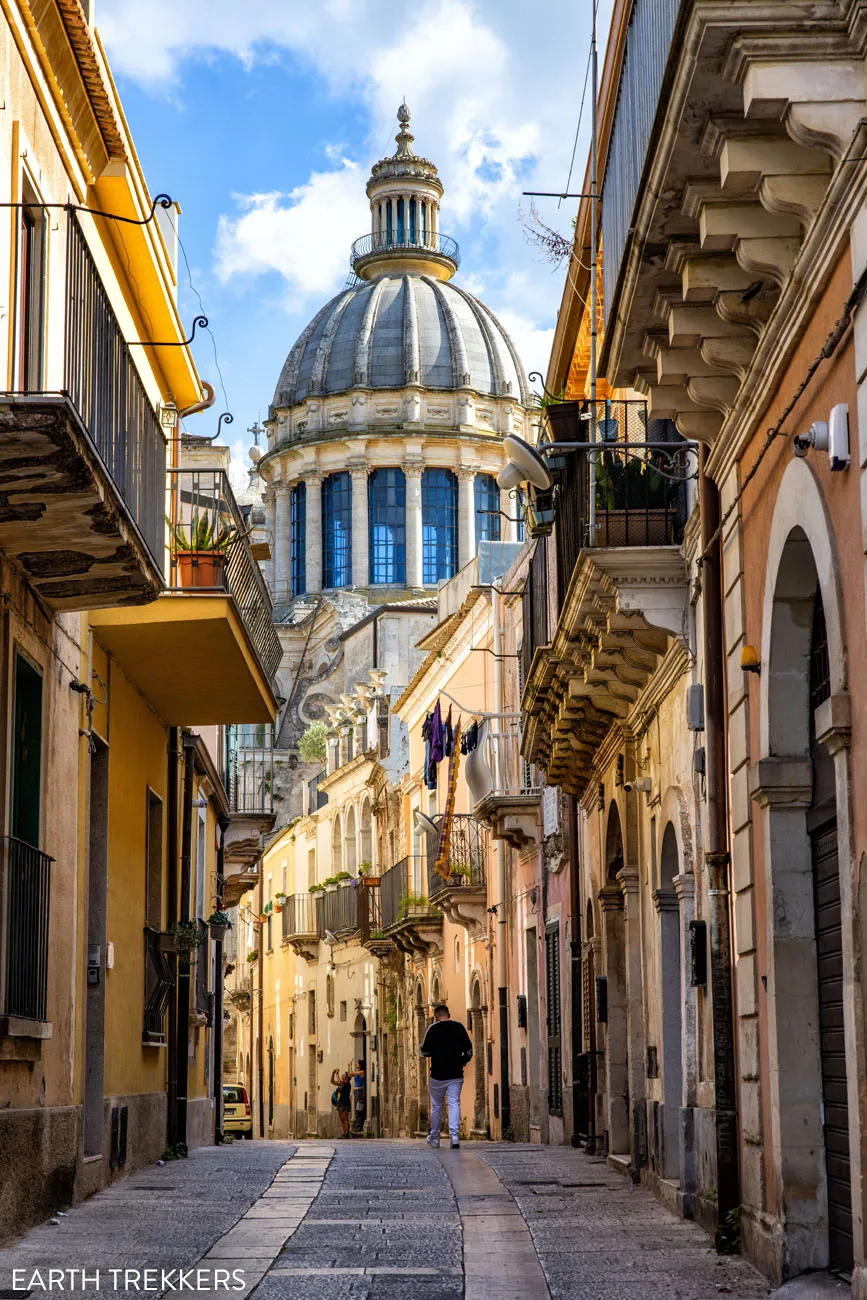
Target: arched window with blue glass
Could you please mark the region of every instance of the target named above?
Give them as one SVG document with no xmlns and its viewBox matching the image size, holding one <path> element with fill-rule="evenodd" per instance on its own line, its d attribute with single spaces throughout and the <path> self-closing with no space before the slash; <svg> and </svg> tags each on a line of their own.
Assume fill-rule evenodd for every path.
<svg viewBox="0 0 867 1300">
<path fill-rule="evenodd" d="M 403 471 L 398 468 L 375 469 L 368 478 L 369 562 L 369 580 L 372 585 L 389 584 L 406 585 L 406 525 L 405 480 Z"/>
<path fill-rule="evenodd" d="M 447 469 L 425 469 L 422 476 L 423 584 L 434 585 L 442 580 L 451 578 L 457 572 L 458 546 L 458 487 L 456 475 Z"/>
<path fill-rule="evenodd" d="M 292 596 L 297 597 L 306 594 L 306 483 L 300 482 L 291 487 L 290 502 L 291 585 Z"/>
<path fill-rule="evenodd" d="M 485 474 L 476 474 L 475 482 L 476 540 L 481 541 L 501 541 L 500 501 L 499 489 L 495 477 Z"/>
<path fill-rule="evenodd" d="M 322 486 L 323 587 L 328 588 L 337 588 L 351 585 L 352 575 L 351 531 L 352 480 L 348 471 L 327 476 Z"/>
</svg>

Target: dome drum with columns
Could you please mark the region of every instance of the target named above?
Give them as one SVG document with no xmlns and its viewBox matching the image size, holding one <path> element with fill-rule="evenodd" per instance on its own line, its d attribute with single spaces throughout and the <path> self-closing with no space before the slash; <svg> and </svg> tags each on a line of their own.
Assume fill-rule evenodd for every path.
<svg viewBox="0 0 867 1300">
<path fill-rule="evenodd" d="M 277 605 L 327 589 L 365 588 L 375 600 L 377 588 L 419 590 L 449 577 L 473 557 L 478 539 L 517 540 L 517 525 L 496 512 L 515 516 L 515 502 L 499 492 L 494 479 L 505 461 L 500 440 L 510 432 L 529 437 L 530 397 L 519 357 L 504 328 L 482 303 L 450 281 L 459 263 L 457 246 L 439 233 L 440 182 L 434 164 L 413 154 L 407 107 L 400 106 L 396 154 L 375 164 L 367 188 L 372 213 L 372 233 L 353 247 L 353 267 L 359 279 L 323 307 L 293 346 L 278 380 L 267 424 L 268 450 L 259 462 L 272 540 L 271 585 Z"/>
</svg>

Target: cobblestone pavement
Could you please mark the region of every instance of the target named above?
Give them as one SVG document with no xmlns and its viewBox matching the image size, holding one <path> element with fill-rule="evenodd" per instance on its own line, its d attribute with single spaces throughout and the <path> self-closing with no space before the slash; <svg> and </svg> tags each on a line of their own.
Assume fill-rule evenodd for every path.
<svg viewBox="0 0 867 1300">
<path fill-rule="evenodd" d="M 767 1284 L 740 1258 L 719 1259 L 702 1230 L 673 1216 L 650 1194 L 597 1160 L 567 1148 L 469 1142 L 458 1153 L 410 1141 L 258 1142 L 195 1150 L 188 1161 L 147 1167 L 0 1252 L 0 1294 L 14 1285 L 29 1287 L 38 1269 L 33 1295 L 38 1300 L 54 1276 L 53 1294 L 82 1292 L 81 1269 L 88 1271 L 87 1296 L 205 1291 L 244 1300 L 435 1300 L 636 1300 L 650 1296 L 674 1300 L 715 1300 L 723 1293 L 744 1300 L 767 1296 Z"/>
</svg>

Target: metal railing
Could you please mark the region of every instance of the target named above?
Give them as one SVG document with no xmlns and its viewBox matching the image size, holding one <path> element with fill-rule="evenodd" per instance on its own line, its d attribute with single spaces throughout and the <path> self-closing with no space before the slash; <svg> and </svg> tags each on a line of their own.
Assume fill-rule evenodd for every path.
<svg viewBox="0 0 867 1300">
<path fill-rule="evenodd" d="M 521 756 L 522 734 L 522 714 L 515 712 L 498 716 L 492 715 L 487 718 L 484 730 L 484 757 L 494 780 L 493 795 L 500 797 L 519 795 L 538 794 L 542 788 L 534 780 L 533 767 Z"/>
<path fill-rule="evenodd" d="M 669 477 L 672 469 L 666 449 L 643 446 L 647 443 L 669 444 L 673 456 L 688 448 L 670 420 L 648 420 L 644 401 L 602 401 L 562 404 L 575 410 L 574 419 L 555 425 L 557 441 L 597 441 L 600 451 L 574 451 L 564 453 L 556 482 L 558 606 L 562 605 L 579 552 L 586 547 L 640 547 L 678 544 L 682 541 L 687 509 L 686 483 L 682 477 Z M 590 499 L 591 487 L 590 460 L 594 461 L 595 528 L 591 524 Z"/>
<path fill-rule="evenodd" d="M 362 943 L 366 943 L 373 937 L 378 937 L 383 929 L 381 898 L 381 887 L 366 884 L 359 890 L 359 918 L 360 938 Z"/>
<path fill-rule="evenodd" d="M 170 569 L 169 586 L 174 590 L 222 591 L 232 596 L 267 678 L 273 680 L 282 655 L 279 638 L 272 621 L 272 605 L 263 576 L 253 555 L 247 534 L 248 526 L 237 503 L 226 473 L 219 469 L 173 469 L 169 470 L 169 517 L 171 524 Z"/>
<path fill-rule="evenodd" d="M 487 827 L 468 814 L 456 814 L 452 821 L 448 863 L 451 879 L 447 879 L 435 870 L 439 836 L 428 834 L 426 852 L 429 897 L 433 903 L 441 895 L 456 888 L 470 888 L 477 889 L 485 886 L 489 836 Z"/>
<path fill-rule="evenodd" d="M 528 573 L 522 595 L 522 631 L 521 662 L 522 678 L 524 682 L 528 680 L 533 657 L 536 650 L 550 643 L 548 601 L 548 537 L 543 535 L 536 540 L 534 552 L 530 560 Z"/>
<path fill-rule="evenodd" d="M 681 0 L 634 0 L 627 34 L 616 109 L 602 186 L 602 233 L 605 322 L 609 320 L 629 238 L 656 117 L 660 107 L 660 98 Z"/>
<path fill-rule="evenodd" d="M 336 936 L 358 931 L 360 927 L 359 897 L 362 886 L 341 885 L 335 890 L 327 890 L 321 895 L 318 910 L 319 932 L 320 938 L 326 938 L 326 931 Z"/>
<path fill-rule="evenodd" d="M 5 950 L 5 983 L 2 1010 L 5 1015 L 40 1021 L 47 1020 L 47 1004 L 50 880 L 52 858 L 24 841 L 9 836 L 0 839 L 2 858 L 2 878 L 6 901 Z"/>
<path fill-rule="evenodd" d="M 226 727 L 224 783 L 228 797 L 230 814 L 271 815 L 274 810 L 273 786 L 274 770 L 273 730 L 270 724 L 253 725 L 231 725 Z"/>
<path fill-rule="evenodd" d="M 381 252 L 409 250 L 429 251 L 437 255 L 449 258 L 458 268 L 460 264 L 460 252 L 458 243 L 451 237 L 435 233 L 405 230 L 401 231 L 370 233 L 355 240 L 351 250 L 351 264 L 354 270 L 358 262 L 373 254 Z"/>
<path fill-rule="evenodd" d="M 380 888 L 382 929 L 386 930 L 413 915 L 428 915 L 432 910 L 429 901 L 421 892 L 425 863 L 422 857 L 411 855 L 402 859 L 382 875 Z"/>
<path fill-rule="evenodd" d="M 161 932 L 153 927 L 145 927 L 144 933 L 145 947 L 145 1001 L 143 1027 L 144 1035 L 149 1041 L 163 1041 L 165 1037 L 165 1015 L 168 1004 L 170 992 L 174 984 L 171 968 L 168 959 L 161 946 Z"/>
<path fill-rule="evenodd" d="M 125 503 L 158 571 L 163 573 L 165 532 L 164 509 L 166 442 L 156 414 L 131 355 L 75 213 L 68 214 L 65 370 L 64 386 L 106 470 Z"/>
<path fill-rule="evenodd" d="M 313 936 L 319 933 L 316 901 L 318 896 L 307 893 L 288 896 L 283 902 L 282 923 L 282 939 L 288 939 L 298 936 Z"/>
</svg>

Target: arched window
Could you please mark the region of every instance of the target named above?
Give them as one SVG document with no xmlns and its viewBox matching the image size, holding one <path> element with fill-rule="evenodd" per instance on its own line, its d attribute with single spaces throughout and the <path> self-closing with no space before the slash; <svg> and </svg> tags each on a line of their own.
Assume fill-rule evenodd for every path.
<svg viewBox="0 0 867 1300">
<path fill-rule="evenodd" d="M 386 226 L 387 244 L 391 245 L 393 237 L 393 217 L 392 202 L 390 199 L 386 201 Z"/>
<path fill-rule="evenodd" d="M 414 244 L 416 241 L 417 217 L 417 202 L 414 197 L 410 199 L 409 208 L 410 242 Z"/>
<path fill-rule="evenodd" d="M 355 811 L 351 806 L 346 817 L 344 868 L 354 876 L 356 872 L 357 856 L 357 843 Z"/>
<path fill-rule="evenodd" d="M 405 241 L 405 231 L 404 200 L 402 197 L 397 199 L 397 241 L 398 245 L 403 245 Z"/>
<path fill-rule="evenodd" d="M 372 870 L 373 862 L 373 843 L 371 810 L 369 801 L 365 799 L 361 810 L 360 833 L 360 842 L 361 864 L 366 865 L 368 870 Z"/>
<path fill-rule="evenodd" d="M 457 570 L 458 538 L 458 514 L 457 510 L 458 492 L 457 478 L 451 471 L 443 469 L 425 469 L 422 476 L 423 575 L 423 584 L 434 585 L 444 579 L 450 579 Z"/>
<path fill-rule="evenodd" d="M 291 590 L 293 598 L 306 594 L 306 483 L 300 482 L 292 487 L 290 497 L 291 582 Z"/>
<path fill-rule="evenodd" d="M 476 540 L 499 541 L 501 538 L 501 528 L 499 488 L 494 477 L 486 474 L 477 474 L 475 481 Z"/>
<path fill-rule="evenodd" d="M 405 509 L 405 480 L 403 471 L 398 468 L 376 469 L 368 477 L 369 555 L 369 580 L 372 585 L 383 584 L 406 585 L 405 543 L 406 530 Z"/>
<path fill-rule="evenodd" d="M 351 503 L 352 491 L 351 476 L 347 471 L 327 476 L 322 487 L 323 580 L 324 588 L 337 588 L 351 585 L 352 562 L 351 545 Z"/>
</svg>

